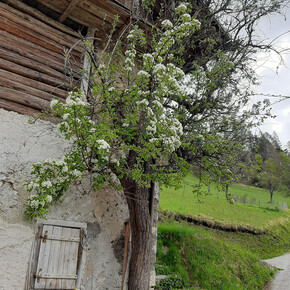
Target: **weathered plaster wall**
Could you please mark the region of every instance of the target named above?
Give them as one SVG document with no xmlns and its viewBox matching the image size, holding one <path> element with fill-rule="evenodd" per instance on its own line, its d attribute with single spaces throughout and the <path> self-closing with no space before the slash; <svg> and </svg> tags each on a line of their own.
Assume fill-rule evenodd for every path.
<svg viewBox="0 0 290 290">
<path fill-rule="evenodd" d="M 34 125 L 27 124 L 28 117 L 0 109 L 0 235 L 0 289 L 11 290 L 19 290 L 24 288 L 32 243 L 34 238 L 35 222 L 25 221 L 23 213 L 25 200 L 27 195 L 23 188 L 23 184 L 29 173 L 32 163 L 44 161 L 48 158 L 60 158 L 69 147 L 68 143 L 63 140 L 62 136 L 57 133 L 54 126 L 50 122 L 38 121 Z M 82 187 L 73 188 L 64 196 L 59 204 L 51 208 L 47 218 L 84 222 L 88 224 L 88 234 L 93 238 L 86 251 L 86 261 L 82 277 L 82 289 L 119 289 L 121 281 L 122 261 L 122 250 L 124 222 L 128 219 L 128 212 L 126 204 L 121 195 L 108 189 L 101 190 L 96 194 L 87 195 L 83 193 Z"/>
</svg>

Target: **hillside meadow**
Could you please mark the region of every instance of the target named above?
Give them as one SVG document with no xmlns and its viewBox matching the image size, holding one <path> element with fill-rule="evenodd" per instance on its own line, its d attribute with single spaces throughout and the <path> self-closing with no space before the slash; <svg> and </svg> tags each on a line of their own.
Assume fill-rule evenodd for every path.
<svg viewBox="0 0 290 290">
<path fill-rule="evenodd" d="M 166 275 L 166 279 L 162 280 L 155 289 L 263 289 L 264 285 L 270 280 L 276 270 L 269 268 L 260 260 L 280 255 L 290 250 L 290 210 L 280 210 L 277 206 L 278 202 L 289 204 L 290 199 L 276 192 L 274 194 L 274 204 L 268 204 L 269 195 L 266 190 L 238 184 L 231 186 L 229 192 L 236 203 L 228 203 L 223 192 L 219 192 L 219 198 L 217 198 L 217 189 L 212 186 L 209 195 L 207 186 L 202 188 L 205 195 L 198 195 L 193 192 L 194 186 L 198 181 L 194 176 L 188 176 L 185 180 L 184 186 L 177 190 L 170 188 L 161 188 L 160 201 L 160 220 L 158 228 L 158 244 L 156 270 L 158 275 Z"/>
</svg>

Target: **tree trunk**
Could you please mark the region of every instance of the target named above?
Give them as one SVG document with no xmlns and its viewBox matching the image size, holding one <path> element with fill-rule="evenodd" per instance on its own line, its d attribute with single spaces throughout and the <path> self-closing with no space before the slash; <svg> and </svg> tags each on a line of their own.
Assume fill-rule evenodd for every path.
<svg viewBox="0 0 290 290">
<path fill-rule="evenodd" d="M 271 190 L 270 191 L 270 203 L 273 203 L 273 192 L 275 191 Z"/>
<path fill-rule="evenodd" d="M 121 183 L 127 200 L 130 217 L 130 223 L 132 239 L 131 257 L 129 267 L 128 290 L 148 290 L 149 287 L 151 264 L 151 260 L 152 247 L 151 242 L 152 228 L 150 214 L 149 193 L 149 189 L 144 187 L 138 186 L 136 182 L 127 178 L 122 178 Z"/>
<path fill-rule="evenodd" d="M 228 191 L 229 185 L 226 185 L 225 190 L 225 194 L 227 201 L 228 199 Z"/>
</svg>

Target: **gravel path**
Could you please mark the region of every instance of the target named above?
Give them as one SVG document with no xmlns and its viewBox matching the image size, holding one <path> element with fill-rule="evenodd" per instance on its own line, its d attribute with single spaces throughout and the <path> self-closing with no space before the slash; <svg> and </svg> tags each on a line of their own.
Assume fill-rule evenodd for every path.
<svg viewBox="0 0 290 290">
<path fill-rule="evenodd" d="M 272 266 L 273 266 L 282 270 L 277 271 L 274 277 L 270 283 L 269 283 L 265 289 L 270 290 L 289 290 L 290 288 L 290 253 L 288 253 L 281 256 L 270 259 L 264 260 L 264 261 Z"/>
</svg>

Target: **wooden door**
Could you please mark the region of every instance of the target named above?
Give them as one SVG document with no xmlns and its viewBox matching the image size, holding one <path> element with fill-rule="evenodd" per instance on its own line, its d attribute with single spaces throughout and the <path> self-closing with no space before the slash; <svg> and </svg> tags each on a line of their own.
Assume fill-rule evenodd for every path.
<svg viewBox="0 0 290 290">
<path fill-rule="evenodd" d="M 51 225 L 44 225 L 42 231 L 39 253 L 36 272 L 34 276 L 35 280 L 34 289 L 75 289 L 77 278 L 77 269 L 79 253 L 81 249 L 80 246 L 80 235 L 82 229 Z"/>
</svg>

